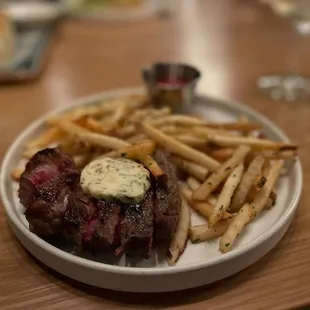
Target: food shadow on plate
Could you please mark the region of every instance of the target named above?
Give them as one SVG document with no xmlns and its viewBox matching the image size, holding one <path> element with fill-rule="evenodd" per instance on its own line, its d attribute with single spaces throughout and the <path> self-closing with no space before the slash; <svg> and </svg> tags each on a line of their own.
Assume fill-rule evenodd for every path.
<svg viewBox="0 0 310 310">
<path fill-rule="evenodd" d="M 140 268 L 144 267 L 146 268 L 160 266 L 165 264 L 166 255 L 164 250 L 153 251 L 149 259 L 145 259 L 135 256 L 124 255 L 120 256 L 116 256 L 110 252 L 109 253 L 99 252 L 79 251 L 74 244 L 67 241 L 68 240 L 52 239 L 54 240 L 45 240 L 54 246 L 66 252 L 79 257 L 105 264 L 121 266 L 128 267 L 135 267 Z"/>
</svg>

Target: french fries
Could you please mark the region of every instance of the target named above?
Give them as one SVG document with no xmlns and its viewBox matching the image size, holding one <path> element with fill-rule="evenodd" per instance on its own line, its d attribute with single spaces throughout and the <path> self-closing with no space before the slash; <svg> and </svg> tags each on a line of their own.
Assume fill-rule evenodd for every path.
<svg viewBox="0 0 310 310">
<path fill-rule="evenodd" d="M 220 221 L 213 227 L 211 227 L 207 224 L 200 225 L 194 226 L 189 227 L 189 237 L 192 243 L 198 243 L 214 239 L 215 238 L 222 236 L 226 231 L 233 219 L 231 218 L 230 218 L 222 221 Z"/>
<path fill-rule="evenodd" d="M 242 207 L 229 226 L 227 230 L 220 240 L 220 250 L 224 253 L 230 251 L 236 239 L 242 231 L 245 226 L 259 214 L 266 205 L 270 194 L 274 186 L 276 181 L 279 176 L 284 163 L 283 160 L 278 160 L 269 168 L 269 172 L 267 176 L 267 181 L 264 187 L 260 190 L 252 203 L 250 204 L 247 203 Z"/>
<path fill-rule="evenodd" d="M 171 266 L 175 265 L 180 256 L 183 252 L 185 249 L 188 238 L 188 233 L 191 222 L 190 214 L 190 210 L 189 209 L 186 202 L 183 200 L 181 205 L 181 209 L 179 215 L 179 219 L 175 234 L 171 243 L 170 247 L 168 251 L 167 259 L 167 263 Z"/>
<path fill-rule="evenodd" d="M 191 176 L 187 178 L 186 182 L 189 188 L 193 191 L 197 189 L 201 186 L 201 184 L 197 179 L 192 176 Z"/>
<path fill-rule="evenodd" d="M 229 225 L 226 231 L 221 238 L 219 242 L 219 247 L 221 251 L 221 252 L 225 253 L 231 250 L 233 245 L 233 244 L 238 236 L 242 231 L 246 224 L 252 219 L 253 215 L 253 211 L 250 205 L 251 204 L 246 203 L 240 210 Z"/>
<path fill-rule="evenodd" d="M 27 148 L 23 150 L 22 153 L 23 158 L 28 159 L 32 158 L 38 151 L 40 151 L 41 148 Z"/>
<path fill-rule="evenodd" d="M 75 164 L 78 168 L 84 168 L 88 163 L 90 159 L 90 155 L 88 154 L 80 154 L 82 155 L 77 155 L 73 156 L 73 160 Z"/>
<path fill-rule="evenodd" d="M 193 210 L 194 210 L 199 214 L 204 217 L 204 218 L 209 219 L 212 214 L 213 209 L 214 207 L 208 203 L 206 202 L 197 202 L 192 199 L 192 192 L 186 185 L 181 183 L 179 186 L 181 194 Z M 223 219 L 231 218 L 233 216 L 229 213 L 224 211 L 223 215 Z"/>
<path fill-rule="evenodd" d="M 116 150 L 123 148 L 129 147 L 130 145 L 129 143 L 117 138 L 105 135 L 89 132 L 76 132 L 76 136 L 81 140 L 83 140 L 91 144 L 104 148 L 108 148 Z M 71 132 L 71 134 L 74 134 L 74 132 Z"/>
<path fill-rule="evenodd" d="M 152 174 L 155 178 L 155 179 L 161 183 L 165 183 L 167 181 L 167 177 L 165 173 L 160 167 L 157 163 L 152 157 L 147 155 L 144 155 L 137 158 Z"/>
<path fill-rule="evenodd" d="M 221 162 L 228 160 L 232 155 L 234 151 L 234 149 L 232 148 L 218 148 L 220 149 L 213 150 L 211 153 L 211 157 Z"/>
<path fill-rule="evenodd" d="M 235 122 L 233 123 L 207 123 L 207 127 L 218 129 L 222 129 L 235 131 L 250 132 L 256 130 L 261 129 L 261 125 L 247 122 Z"/>
<path fill-rule="evenodd" d="M 143 141 L 137 144 L 133 145 L 110 152 L 103 155 L 103 157 L 118 158 L 128 158 L 135 159 L 143 157 L 143 156 L 152 154 L 155 150 L 156 144 L 154 141 L 148 140 Z"/>
<path fill-rule="evenodd" d="M 111 127 L 104 127 L 101 122 L 96 120 L 92 118 L 87 115 L 84 116 L 76 120 L 76 124 L 77 124 L 86 129 L 93 132 L 98 133 L 105 134 L 109 133 L 112 129 Z"/>
<path fill-rule="evenodd" d="M 31 140 L 25 145 L 26 149 L 39 149 L 47 147 L 52 143 L 56 142 L 57 141 L 63 137 L 64 135 L 63 131 L 58 128 L 54 127 L 52 128 L 50 128 L 45 131 L 38 137 Z"/>
<path fill-rule="evenodd" d="M 117 127 L 121 126 L 124 122 L 127 116 L 130 114 L 131 108 L 125 101 L 124 103 L 120 104 L 116 110 L 114 115 L 113 118 L 112 123 L 114 128 Z"/>
<path fill-rule="evenodd" d="M 141 126 L 145 134 L 149 136 L 149 138 L 153 139 L 159 144 L 165 147 L 171 152 L 184 158 L 194 162 L 212 171 L 214 171 L 219 167 L 219 163 L 215 160 L 205 154 L 194 149 L 188 146 L 165 134 L 159 130 L 152 126 L 144 123 Z"/>
<path fill-rule="evenodd" d="M 198 119 L 197 118 L 185 115 L 171 115 L 160 118 L 159 120 L 152 122 L 153 126 L 158 127 L 169 124 L 172 125 L 189 126 L 204 125 L 205 123 L 205 121 Z"/>
<path fill-rule="evenodd" d="M 99 118 L 110 113 L 115 112 L 119 105 L 124 104 L 124 102 L 133 108 L 138 108 L 143 106 L 147 101 L 144 96 L 136 95 L 131 96 L 126 96 L 121 98 L 113 99 L 108 101 L 106 100 L 101 103 L 94 104 L 76 108 L 63 114 L 50 117 L 47 121 L 46 120 L 47 125 L 54 125 L 61 122 L 66 121 L 74 121 L 79 118 L 84 117 L 86 114 L 95 118 Z"/>
<path fill-rule="evenodd" d="M 252 203 L 252 207 L 254 211 L 255 216 L 261 212 L 261 211 L 265 206 L 271 193 L 280 174 L 282 168 L 284 164 L 284 160 L 276 160 L 271 166 L 268 173 L 266 178 L 267 180 L 266 184 L 264 186 L 261 191 L 259 191 L 257 195 L 254 199 Z"/>
<path fill-rule="evenodd" d="M 174 136 L 175 139 L 191 147 L 198 148 L 202 147 L 206 145 L 206 140 L 203 138 L 198 137 L 194 137 L 188 134 L 183 134 L 185 133 Z"/>
<path fill-rule="evenodd" d="M 173 156 L 172 158 L 174 162 L 178 167 L 186 172 L 190 175 L 194 176 L 196 178 L 201 181 L 204 181 L 206 178 L 208 174 L 208 170 L 206 168 L 189 161 L 176 156 Z"/>
<path fill-rule="evenodd" d="M 209 225 L 212 227 L 223 217 L 224 213 L 229 207 L 230 201 L 231 203 L 231 198 L 241 179 L 243 172 L 244 168 L 243 164 L 239 164 L 231 173 L 228 177 L 218 198 L 215 205 L 211 215 L 209 219 Z"/>
<path fill-rule="evenodd" d="M 20 180 L 20 177 L 23 172 L 24 172 L 24 168 L 18 167 L 19 168 L 15 168 L 11 173 L 11 176 L 13 180 L 18 181 Z"/>
<path fill-rule="evenodd" d="M 260 139 L 252 137 L 235 136 L 231 136 L 215 134 L 210 134 L 208 137 L 208 141 L 220 146 L 225 147 L 235 147 L 241 145 L 245 145 L 250 146 L 257 149 L 268 149 L 280 151 L 294 151 L 298 149 L 296 145 L 288 143 L 282 142 L 277 142 L 265 139 Z"/>
<path fill-rule="evenodd" d="M 252 123 L 244 115 L 234 122 L 223 123 L 206 121 L 200 116 L 180 115 L 172 114 L 170 107 L 158 109 L 145 105 L 148 101 L 145 96 L 132 95 L 123 97 L 111 99 L 91 105 L 75 108 L 63 114 L 50 117 L 46 122 L 41 134 L 29 141 L 21 152 L 23 159 L 29 159 L 42 148 L 58 146 L 60 150 L 72 156 L 77 168 L 81 170 L 90 162 L 100 157 L 127 158 L 135 160 L 143 164 L 159 183 L 168 182 L 167 176 L 152 156 L 157 148 L 166 148 L 171 154 L 180 179 L 179 191 L 183 199 L 177 229 L 170 247 L 167 261 L 169 265 L 174 265 L 186 247 L 187 239 L 194 243 L 205 242 L 219 237 L 219 250 L 224 253 L 232 250 L 238 237 L 263 209 L 268 217 L 268 210 L 276 204 L 277 194 L 275 190 L 277 178 L 291 167 L 299 148 L 293 143 L 271 141 L 261 131 L 261 124 Z M 204 218 L 207 224 L 190 227 L 191 214 L 189 207 Z M 18 181 L 25 168 L 17 166 L 11 173 L 12 180 Z M 282 168 L 285 160 L 285 169 Z"/>
<path fill-rule="evenodd" d="M 264 158 L 261 156 L 256 156 L 250 164 L 248 168 L 243 175 L 240 183 L 234 194 L 230 207 L 231 212 L 236 212 L 244 203 L 249 191 L 250 191 L 251 187 L 254 182 L 256 177 L 260 174 L 262 167 L 264 163 Z"/>
<path fill-rule="evenodd" d="M 208 195 L 222 182 L 239 163 L 243 162 L 245 156 L 249 153 L 251 149 L 246 146 L 241 146 L 236 149 L 231 158 L 222 165 L 212 174 L 208 177 L 206 181 L 202 184 L 200 188 L 196 190 L 193 194 L 193 200 L 203 200 L 207 199 Z"/>
</svg>

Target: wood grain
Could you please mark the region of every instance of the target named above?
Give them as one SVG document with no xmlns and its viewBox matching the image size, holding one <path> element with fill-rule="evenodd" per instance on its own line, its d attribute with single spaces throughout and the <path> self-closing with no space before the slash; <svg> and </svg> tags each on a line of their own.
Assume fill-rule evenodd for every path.
<svg viewBox="0 0 310 310">
<path fill-rule="evenodd" d="M 203 309 L 222 310 L 289 309 L 310 303 L 310 246 L 309 213 L 310 191 L 310 161 L 308 155 L 310 148 L 310 102 L 293 103 L 273 102 L 257 93 L 255 82 L 260 75 L 276 72 L 285 72 L 290 69 L 290 61 L 297 48 L 299 53 L 300 72 L 305 74 L 310 72 L 308 57 L 309 39 L 298 40 L 287 21 L 280 19 L 257 1 L 251 0 L 200 0 L 180 1 L 181 6 L 178 16 L 172 19 L 140 21 L 129 24 L 117 24 L 68 21 L 61 26 L 59 38 L 51 54 L 49 63 L 41 79 L 31 83 L 14 86 L 2 86 L 0 92 L 0 130 L 1 134 L 0 154 L 1 160 L 15 136 L 29 123 L 43 113 L 55 107 L 65 105 L 73 99 L 102 90 L 141 84 L 139 68 L 158 60 L 177 60 L 189 62 L 200 67 L 204 75 L 198 89 L 217 98 L 238 100 L 265 114 L 286 131 L 292 140 L 301 146 L 300 154 L 304 170 L 304 185 L 303 196 L 295 220 L 285 237 L 275 249 L 260 261 L 239 274 L 210 286 L 183 292 L 157 295 L 128 294 L 106 291 L 79 284 L 61 276 L 41 265 L 22 248 L 10 231 L 2 207 L 0 210 L 0 309 L 10 310 L 21 309 L 160 309 Z"/>
</svg>

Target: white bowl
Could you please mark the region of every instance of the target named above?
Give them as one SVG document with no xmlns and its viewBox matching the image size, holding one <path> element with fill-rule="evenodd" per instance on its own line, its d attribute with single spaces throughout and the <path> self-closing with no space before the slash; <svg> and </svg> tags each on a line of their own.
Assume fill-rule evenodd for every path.
<svg viewBox="0 0 310 310">
<path fill-rule="evenodd" d="M 158 263 L 155 258 L 137 263 L 136 267 L 127 266 L 131 263 L 123 259 L 116 266 L 73 255 L 51 245 L 29 231 L 27 226 L 22 207 L 17 199 L 16 186 L 10 176 L 11 169 L 18 163 L 24 143 L 40 131 L 47 116 L 43 116 L 27 127 L 18 137 L 8 151 L 3 162 L 0 179 L 1 195 L 10 226 L 17 237 L 27 250 L 43 263 L 55 270 L 71 278 L 91 285 L 114 290 L 137 292 L 158 292 L 179 290 L 204 285 L 227 277 L 249 266 L 259 259 L 272 249 L 282 237 L 288 228 L 295 213 L 302 189 L 302 172 L 299 160 L 295 162 L 287 174 L 281 178 L 277 187 L 278 198 L 277 203 L 271 210 L 264 212 L 252 223 L 247 228 L 245 233 L 241 236 L 234 250 L 222 255 L 218 250 L 218 240 L 206 243 L 196 244 L 189 243 L 185 251 L 176 266 L 170 267 L 163 263 Z M 264 131 L 271 139 L 285 141 L 289 141 L 281 130 L 268 119 L 249 108 L 233 102 L 224 102 L 200 96 L 199 102 L 191 110 L 214 121 L 227 121 L 235 119 L 239 114 L 245 114 L 251 121 L 255 121 L 263 125 Z M 73 106 L 87 104 L 99 100 L 134 93 L 142 92 L 142 89 L 127 89 L 107 92 L 79 100 Z M 201 223 L 201 219 L 192 213 L 192 223 L 196 224 Z M 61 112 L 69 108 L 68 107 L 59 109 L 52 114 Z"/>
</svg>

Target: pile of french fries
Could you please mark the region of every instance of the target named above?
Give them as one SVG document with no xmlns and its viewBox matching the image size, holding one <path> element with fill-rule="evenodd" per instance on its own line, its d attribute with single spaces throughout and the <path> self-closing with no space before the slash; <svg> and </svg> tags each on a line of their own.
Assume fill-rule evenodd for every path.
<svg viewBox="0 0 310 310">
<path fill-rule="evenodd" d="M 145 165 L 159 182 L 166 182 L 166 175 L 152 157 L 152 153 L 158 147 L 166 148 L 171 154 L 179 173 L 179 186 L 181 195 L 186 203 L 182 204 L 178 226 L 174 239 L 171 245 L 168 262 L 173 266 L 184 250 L 188 236 L 192 243 L 205 242 L 219 237 L 219 250 L 224 253 L 232 249 L 238 237 L 243 231 L 246 225 L 250 224 L 263 210 L 268 210 L 275 204 L 277 195 L 275 189 L 276 183 L 285 162 L 297 156 L 298 147 L 290 143 L 271 141 L 260 132 L 261 125 L 249 122 L 243 115 L 237 121 L 230 123 L 221 123 L 209 122 L 194 116 L 172 114 L 169 107 L 157 109 L 150 106 L 146 97 L 139 95 L 132 95 L 91 105 L 78 107 L 63 114 L 54 116 L 46 120 L 46 129 L 37 137 L 26 144 L 22 156 L 28 160 L 38 151 L 52 145 L 58 145 L 60 149 L 72 156 L 77 166 L 81 169 L 91 161 L 102 156 L 131 158 L 139 161 Z M 189 207 L 207 221 L 204 225 L 191 226 Z M 13 179 L 18 181 L 23 169 L 19 167 L 12 172 Z"/>
</svg>

